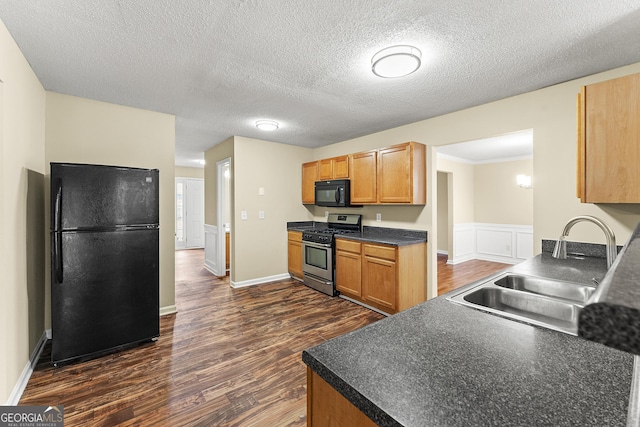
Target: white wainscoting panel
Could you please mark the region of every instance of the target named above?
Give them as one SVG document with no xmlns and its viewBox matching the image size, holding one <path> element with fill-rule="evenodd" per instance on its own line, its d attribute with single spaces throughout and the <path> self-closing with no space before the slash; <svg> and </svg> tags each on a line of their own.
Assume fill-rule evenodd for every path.
<svg viewBox="0 0 640 427">
<path fill-rule="evenodd" d="M 528 231 L 520 231 L 516 232 L 516 258 L 523 260 L 533 257 L 533 234 L 532 230 Z"/>
<path fill-rule="evenodd" d="M 463 262 L 469 260 L 474 259 L 475 249 L 476 244 L 475 239 L 475 233 L 474 224 L 454 224 L 454 238 L 453 259 L 449 259 L 448 263 L 453 264 Z"/>
<path fill-rule="evenodd" d="M 225 272 L 224 265 L 222 269 L 217 266 L 217 261 L 218 257 L 217 250 L 218 229 L 217 226 L 206 224 L 204 225 L 205 239 L 205 263 L 204 267 L 216 276 L 224 276 Z"/>
<path fill-rule="evenodd" d="M 515 264 L 533 256 L 533 226 L 526 225 L 468 223 L 454 225 L 454 257 L 448 260 L 447 264 L 456 264 L 473 259 L 477 259 L 511 264 Z"/>
</svg>

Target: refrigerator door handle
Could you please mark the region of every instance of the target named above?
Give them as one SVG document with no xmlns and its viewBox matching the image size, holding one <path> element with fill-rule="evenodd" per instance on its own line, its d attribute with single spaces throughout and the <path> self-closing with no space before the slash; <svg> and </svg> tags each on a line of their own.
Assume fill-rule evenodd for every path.
<svg viewBox="0 0 640 427">
<path fill-rule="evenodd" d="M 53 252 L 53 262 L 54 274 L 56 283 L 62 283 L 63 281 L 62 253 L 62 233 L 60 231 L 52 233 L 53 240 L 52 244 Z"/>
<path fill-rule="evenodd" d="M 62 179 L 58 178 L 56 184 L 56 190 L 54 206 L 54 231 L 58 232 L 62 231 L 62 220 L 61 216 L 62 202 Z"/>
</svg>

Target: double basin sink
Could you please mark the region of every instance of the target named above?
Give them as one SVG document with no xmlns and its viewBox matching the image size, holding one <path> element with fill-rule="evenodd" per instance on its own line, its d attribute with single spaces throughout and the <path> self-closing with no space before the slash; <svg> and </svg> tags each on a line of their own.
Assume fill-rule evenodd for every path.
<svg viewBox="0 0 640 427">
<path fill-rule="evenodd" d="M 477 285 L 448 297 L 450 301 L 499 315 L 504 317 L 529 323 L 573 335 L 577 335 L 578 316 L 588 299 L 596 291 L 596 286 L 582 284 L 514 273 L 506 272 L 486 280 Z"/>
</svg>

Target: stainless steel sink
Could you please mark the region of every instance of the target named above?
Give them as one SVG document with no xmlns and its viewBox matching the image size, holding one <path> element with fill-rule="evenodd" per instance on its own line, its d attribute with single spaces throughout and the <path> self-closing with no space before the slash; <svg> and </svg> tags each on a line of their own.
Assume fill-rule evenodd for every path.
<svg viewBox="0 0 640 427">
<path fill-rule="evenodd" d="M 595 291 L 595 287 L 589 285 L 585 285 L 569 282 L 552 280 L 533 276 L 514 274 L 508 274 L 493 283 L 501 287 L 554 297 L 565 299 L 584 304 Z"/>
<path fill-rule="evenodd" d="M 503 273 L 477 285 L 448 297 L 450 301 L 509 318 L 544 327 L 577 336 L 577 328 L 578 316 L 586 301 L 595 290 L 594 286 L 562 281 L 558 281 L 532 276 L 509 273 Z"/>
</svg>

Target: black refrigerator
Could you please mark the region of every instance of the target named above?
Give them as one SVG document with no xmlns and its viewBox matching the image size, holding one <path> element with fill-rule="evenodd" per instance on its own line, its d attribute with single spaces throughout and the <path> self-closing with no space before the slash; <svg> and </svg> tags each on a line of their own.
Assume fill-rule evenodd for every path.
<svg viewBox="0 0 640 427">
<path fill-rule="evenodd" d="M 157 338 L 159 334 L 159 170 L 110 166 L 64 163 L 51 163 L 51 281 L 52 361 L 53 365 L 91 358 Z"/>
</svg>

